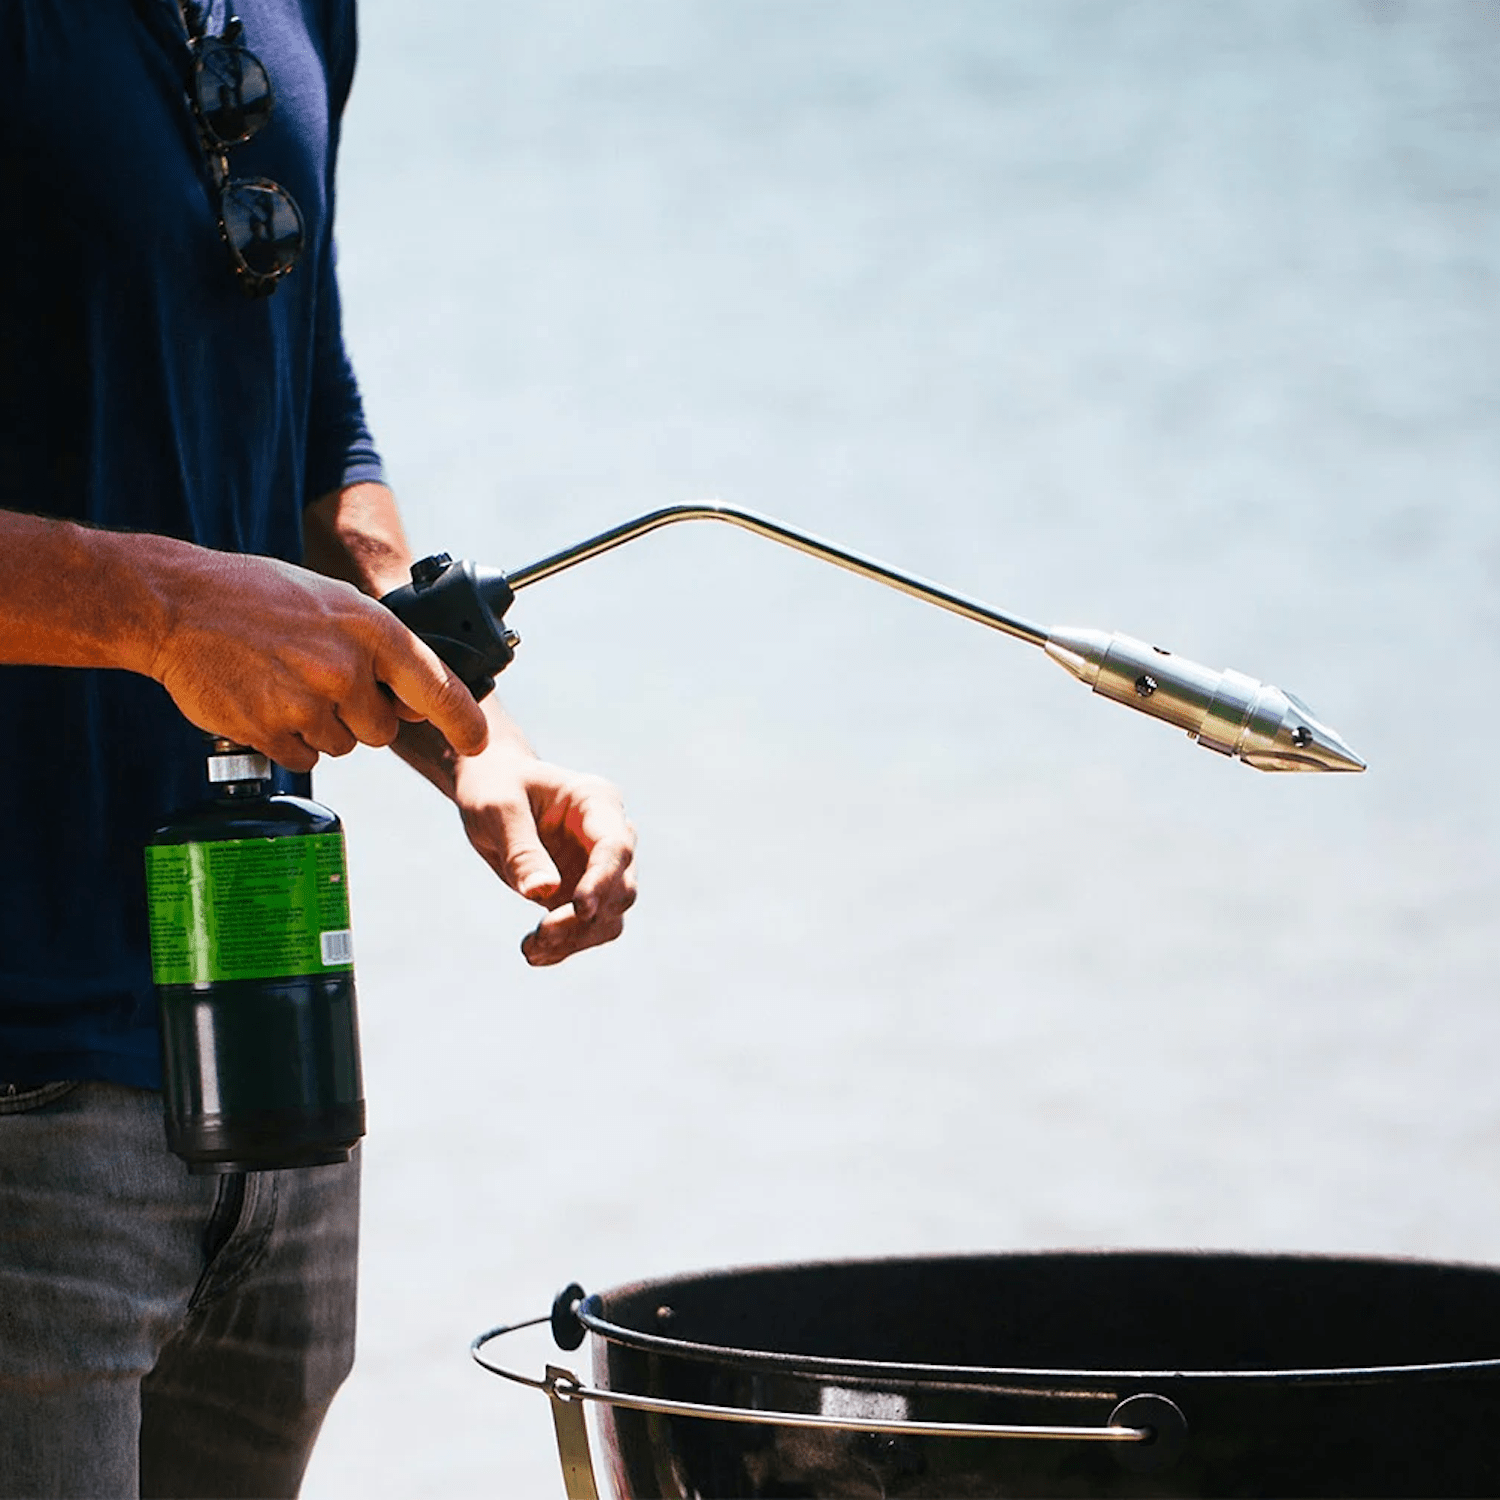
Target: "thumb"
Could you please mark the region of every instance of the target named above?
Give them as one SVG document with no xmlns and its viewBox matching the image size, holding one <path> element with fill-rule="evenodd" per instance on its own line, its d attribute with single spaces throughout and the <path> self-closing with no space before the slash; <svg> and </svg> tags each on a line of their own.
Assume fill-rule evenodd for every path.
<svg viewBox="0 0 1500 1500">
<path fill-rule="evenodd" d="M 561 888 L 561 876 L 541 841 L 529 805 L 509 805 L 500 813 L 504 845 L 502 878 L 524 898 L 546 906 Z"/>
</svg>

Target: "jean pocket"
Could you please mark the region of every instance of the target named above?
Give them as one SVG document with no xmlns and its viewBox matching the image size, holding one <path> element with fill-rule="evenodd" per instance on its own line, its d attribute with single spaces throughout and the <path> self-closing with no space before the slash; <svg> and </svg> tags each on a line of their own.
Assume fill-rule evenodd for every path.
<svg viewBox="0 0 1500 1500">
<path fill-rule="evenodd" d="M 57 1100 L 78 1086 L 78 1081 L 56 1081 L 38 1085 L 21 1086 L 0 1084 L 0 1115 L 22 1113 L 41 1108 Z"/>
</svg>

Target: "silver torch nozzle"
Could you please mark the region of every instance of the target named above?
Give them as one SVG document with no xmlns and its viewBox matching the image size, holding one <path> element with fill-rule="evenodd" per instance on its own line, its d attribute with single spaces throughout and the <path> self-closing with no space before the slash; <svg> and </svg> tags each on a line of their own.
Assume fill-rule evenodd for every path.
<svg viewBox="0 0 1500 1500">
<path fill-rule="evenodd" d="M 1216 671 L 1122 634 L 1089 629 L 1064 628 L 1047 631 L 1046 653 L 1100 695 L 1182 728 L 1200 745 L 1264 771 L 1364 771 L 1367 766 L 1340 737 L 1291 694 L 1232 670 Z"/>
</svg>

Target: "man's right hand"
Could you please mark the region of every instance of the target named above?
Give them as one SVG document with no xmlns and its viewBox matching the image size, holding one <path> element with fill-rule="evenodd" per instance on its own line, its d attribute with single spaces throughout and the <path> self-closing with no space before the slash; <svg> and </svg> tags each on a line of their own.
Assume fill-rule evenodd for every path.
<svg viewBox="0 0 1500 1500">
<path fill-rule="evenodd" d="M 429 720 L 461 754 L 476 754 L 487 742 L 486 718 L 459 679 L 388 611 L 350 585 L 277 560 L 218 552 L 158 536 L 111 532 L 0 510 L 0 663 L 127 668 L 160 680 L 186 717 L 208 732 L 250 745 L 293 771 L 310 770 L 320 753 L 344 754 L 360 742 L 383 746 L 393 741 L 401 720 Z"/>
<path fill-rule="evenodd" d="M 286 563 L 259 557 L 205 552 L 204 561 L 175 591 L 169 623 L 149 668 L 188 718 L 203 729 L 257 748 L 293 772 L 311 769 L 320 754 L 345 755 L 358 743 L 384 747 L 395 739 L 401 721 L 430 721 L 464 756 L 483 750 L 487 737 L 486 719 L 467 688 L 428 648 L 387 610 L 349 584 Z"/>
</svg>

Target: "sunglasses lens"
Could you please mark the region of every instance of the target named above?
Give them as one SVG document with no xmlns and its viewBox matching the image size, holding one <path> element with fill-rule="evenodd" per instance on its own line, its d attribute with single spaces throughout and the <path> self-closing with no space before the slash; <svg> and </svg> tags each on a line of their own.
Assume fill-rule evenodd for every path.
<svg viewBox="0 0 1500 1500">
<path fill-rule="evenodd" d="M 272 113 L 273 97 L 269 78 L 264 67 L 255 56 L 239 46 L 219 44 L 210 39 L 201 48 L 195 75 L 195 96 L 202 123 L 220 146 L 229 146 L 246 140 L 264 125 Z"/>
<path fill-rule="evenodd" d="M 221 214 L 229 246 L 239 266 L 253 278 L 274 278 L 290 270 L 302 252 L 304 235 L 302 216 L 295 202 L 283 188 L 264 179 L 233 180 L 225 187 L 221 199 Z"/>
</svg>

